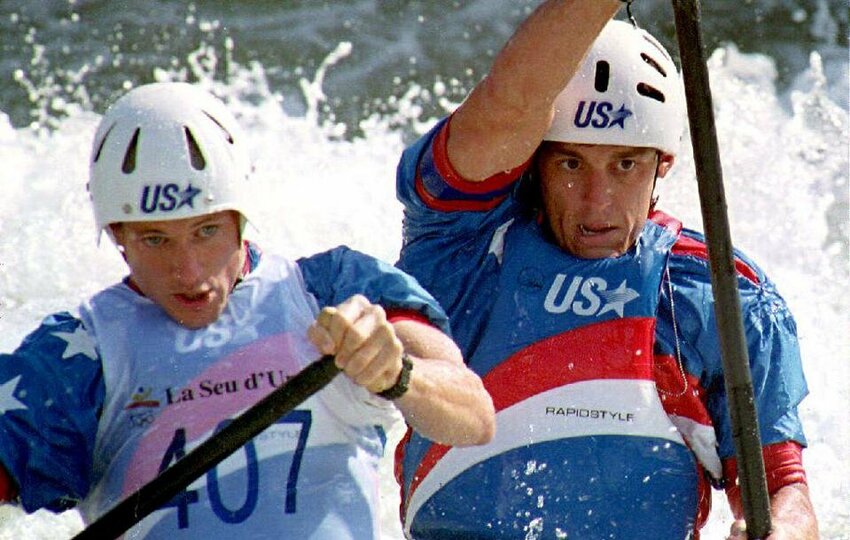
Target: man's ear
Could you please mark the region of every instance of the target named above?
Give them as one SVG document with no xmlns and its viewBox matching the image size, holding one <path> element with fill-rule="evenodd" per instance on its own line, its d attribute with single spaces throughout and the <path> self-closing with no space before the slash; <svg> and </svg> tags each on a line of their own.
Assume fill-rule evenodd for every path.
<svg viewBox="0 0 850 540">
<path fill-rule="evenodd" d="M 675 160 L 675 156 L 671 154 L 660 152 L 659 155 L 657 169 L 657 177 L 662 178 L 667 174 L 672 167 Z"/>
</svg>

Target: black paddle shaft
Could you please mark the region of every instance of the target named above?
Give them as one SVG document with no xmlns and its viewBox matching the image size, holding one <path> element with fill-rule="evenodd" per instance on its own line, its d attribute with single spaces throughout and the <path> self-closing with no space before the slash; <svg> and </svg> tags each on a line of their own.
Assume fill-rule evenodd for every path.
<svg viewBox="0 0 850 540">
<path fill-rule="evenodd" d="M 700 202 L 707 242 L 715 307 L 728 405 L 736 453 L 742 503 L 749 538 L 764 538 L 769 534 L 771 527 L 770 509 L 752 381 L 742 319 L 726 205 L 708 74 L 700 26 L 700 0 L 672 0 L 683 75 Z"/>
<path fill-rule="evenodd" d="M 284 415 L 299 405 L 330 382 L 339 371 L 332 355 L 325 355 L 292 377 L 221 430 L 166 469 L 161 474 L 119 503 L 75 536 L 71 540 L 103 540 L 116 538 L 171 499 L 195 480 L 229 456 Z"/>
</svg>

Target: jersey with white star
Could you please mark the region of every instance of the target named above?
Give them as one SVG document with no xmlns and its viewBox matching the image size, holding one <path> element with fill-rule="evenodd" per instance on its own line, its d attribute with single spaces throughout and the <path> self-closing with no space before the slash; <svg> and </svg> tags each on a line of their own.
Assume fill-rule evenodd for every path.
<svg viewBox="0 0 850 540">
<path fill-rule="evenodd" d="M 94 296 L 101 302 L 114 301 L 114 311 L 102 307 L 96 312 L 109 314 L 94 322 L 92 306 L 85 302 L 78 315 L 65 312 L 51 315 L 10 354 L 0 354 L 0 462 L 19 488 L 21 504 L 29 512 L 43 507 L 57 512 L 85 501 L 83 508 L 100 510 L 118 501 L 100 500 L 110 487 L 105 471 L 118 470 L 116 456 L 127 455 L 131 437 L 103 437 L 110 432 L 142 433 L 165 417 L 181 420 L 179 413 L 191 405 L 217 404 L 209 414 L 219 422 L 225 401 L 236 410 L 284 381 L 288 373 L 272 361 L 285 344 L 306 340 L 306 327 L 313 318 L 300 315 L 294 331 L 282 326 L 296 306 L 310 305 L 312 312 L 360 293 L 387 310 L 415 311 L 439 328 L 447 329 L 447 318 L 431 296 L 412 279 L 392 266 L 361 253 L 342 247 L 289 263 L 293 269 L 286 289 L 261 260 L 258 250 L 252 245 L 248 254 L 253 270 L 235 288 L 224 319 L 198 331 L 182 328 L 124 284 L 117 284 Z M 298 470 L 286 469 L 279 490 L 286 490 L 288 523 L 301 514 L 314 532 L 301 538 L 341 538 L 338 519 L 347 512 L 332 508 L 331 497 L 315 505 L 304 494 L 299 498 L 289 491 L 305 484 L 310 470 L 333 474 L 331 463 L 377 479 L 377 458 L 382 448 L 382 427 L 393 406 L 358 387 L 359 392 L 338 391 L 332 383 L 316 399 L 327 403 L 333 422 L 323 422 L 316 408 L 311 415 L 287 416 L 256 448 L 280 443 L 304 449 Z M 238 530 L 233 524 L 252 513 L 252 498 L 245 499 L 241 514 L 229 511 L 238 506 L 226 491 L 245 487 L 238 481 L 253 478 L 252 446 L 234 459 L 248 469 L 225 480 L 224 468 L 208 484 L 217 520 L 206 523 L 195 501 L 183 500 L 191 517 L 179 534 L 197 535 L 207 526 L 213 536 Z M 153 455 L 154 465 L 170 463 L 198 442 L 176 430 L 166 453 Z M 353 446 L 331 460 L 307 460 L 332 446 L 339 454 L 340 440 L 353 441 Z M 351 522 L 369 522 L 378 512 L 361 508 Z M 133 359 L 132 377 L 122 372 L 120 351 L 125 350 L 128 364 Z M 361 501 L 345 490 L 332 498 L 340 503 Z M 260 289 L 271 291 L 261 308 L 253 309 Z M 363 487 L 370 500 L 377 497 L 377 480 Z M 187 435 L 201 428 L 185 419 Z M 299 360 L 311 361 L 318 354 L 312 349 Z M 278 537 L 282 530 L 267 527 L 269 536 Z M 147 343 L 134 343 L 134 336 L 147 336 Z M 162 354 L 158 367 L 146 365 Z M 281 261 L 267 254 L 262 261 Z M 133 316 L 131 325 L 121 318 Z M 267 503 L 261 496 L 256 507 Z M 255 486 L 260 496 L 266 488 Z"/>
<path fill-rule="evenodd" d="M 440 538 L 499 538 L 525 535 L 595 537 L 669 537 L 671 514 L 639 506 L 650 498 L 635 495 L 641 486 L 688 506 L 675 482 L 665 486 L 662 473 L 681 467 L 680 483 L 690 477 L 682 461 L 645 469 L 645 463 L 662 458 L 658 450 L 668 451 L 669 441 L 645 446 L 621 424 L 606 432 L 619 410 L 588 406 L 601 400 L 612 403 L 629 398 L 620 386 L 630 376 L 607 365 L 640 321 L 648 317 L 654 327 L 653 342 L 645 350 L 634 350 L 636 364 L 662 358 L 681 363 L 706 409 L 704 425 L 716 438 L 719 458 L 734 456 L 734 443 L 728 418 L 722 365 L 705 244 L 702 236 L 663 216 L 646 222 L 636 246 L 619 258 L 583 261 L 557 248 L 534 208 L 536 195 L 528 164 L 473 185 L 458 177 L 448 162 L 446 148 L 448 128 L 444 120 L 404 152 L 397 171 L 397 195 L 405 207 L 403 245 L 398 266 L 413 275 L 444 305 L 452 322 L 452 332 L 471 367 L 481 375 L 497 409 L 497 437 L 527 437 L 519 449 L 509 443 L 493 456 L 471 449 L 444 451 L 426 444 L 408 445 L 401 459 L 408 531 L 417 539 L 417 520 L 426 537 L 438 530 Z M 755 263 L 736 250 L 736 268 L 763 445 L 792 440 L 806 445 L 796 406 L 807 393 L 793 317 L 773 284 Z M 552 443 L 552 418 L 560 416 L 572 432 Z M 646 261 L 646 272 L 621 273 L 627 261 Z M 593 383 L 595 391 L 582 394 L 576 390 L 590 374 L 592 379 L 618 382 Z M 551 388 L 553 377 L 578 378 L 559 387 L 557 396 Z M 612 325 L 623 328 L 621 336 L 597 332 Z M 664 228 L 676 232 L 672 242 L 660 231 Z M 654 534 L 650 526 L 661 526 L 667 533 Z M 526 370 L 510 368 L 519 363 L 530 367 Z"/>
</svg>

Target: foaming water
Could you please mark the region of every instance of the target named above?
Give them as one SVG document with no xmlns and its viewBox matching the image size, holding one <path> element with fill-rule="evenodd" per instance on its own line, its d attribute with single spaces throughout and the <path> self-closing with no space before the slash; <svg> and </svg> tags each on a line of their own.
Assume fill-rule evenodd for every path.
<svg viewBox="0 0 850 540">
<path fill-rule="evenodd" d="M 804 459 L 823 538 L 844 539 L 850 537 L 848 468 L 845 457 L 850 449 L 850 431 L 844 415 L 849 403 L 848 364 L 850 357 L 848 282 L 848 121 L 847 112 L 827 98 L 825 77 L 817 54 L 812 56 L 809 70 L 800 76 L 798 86 L 781 98 L 774 89 L 775 71 L 772 61 L 765 56 L 743 55 L 732 46 L 716 52 L 709 60 L 718 136 L 731 232 L 734 243 L 757 261 L 774 280 L 795 315 L 810 394 L 800 409 L 809 443 Z M 691 226 L 702 229 L 693 162 L 689 149 L 660 188 L 661 206 L 669 208 Z M 721 497 L 715 497 L 715 513 L 706 530 L 706 538 L 722 538 L 730 516 Z M 792 104 L 791 111 L 780 103 L 784 96 Z"/>
<path fill-rule="evenodd" d="M 848 407 L 848 365 L 847 232 L 848 119 L 846 110 L 829 100 L 817 56 L 787 95 L 778 95 L 774 85 L 776 70 L 770 58 L 744 54 L 729 46 L 712 55 L 710 66 L 733 239 L 771 274 L 795 311 L 811 395 L 801 409 L 810 444 L 805 456 L 811 490 L 825 539 L 850 538 L 848 454 L 850 443 L 845 413 Z M 303 116 L 288 114 L 279 95 L 269 89 L 262 66 L 232 67 L 226 84 L 204 72 L 206 63 L 198 61 L 196 74 L 205 86 L 228 101 L 246 129 L 256 166 L 256 192 L 251 218 L 257 229 L 248 232 L 264 247 L 295 258 L 343 243 L 393 262 L 400 247 L 401 209 L 394 196 L 395 167 L 404 142 L 395 125 L 413 125 L 421 131 L 432 124 L 413 103 L 423 100 L 439 103 L 444 90 L 440 84 L 428 89 L 415 87 L 392 101 L 401 118 L 372 116 L 359 125 L 365 136 L 346 140 L 342 126 L 320 122 L 318 112 L 326 98 L 322 91 L 323 75 L 351 51 L 344 42 L 301 85 L 308 108 Z M 49 311 L 73 308 L 82 298 L 123 277 L 123 263 L 107 239 L 97 248 L 86 188 L 88 146 L 100 116 L 69 104 L 51 130 L 16 128 L 0 113 L 0 148 L 5 162 L 0 175 L 4 195 L 0 201 L 0 351 L 9 352 Z M 12 507 L 0 508 L 0 539 L 52 539 L 70 536 L 82 526 L 75 511 L 56 516 L 41 512 L 28 517 Z M 698 230 L 702 228 L 690 150 L 686 140 L 675 172 L 661 184 L 661 206 Z M 383 464 L 384 527 L 387 538 L 401 538 L 397 520 L 397 492 L 387 459 Z M 704 538 L 722 538 L 731 519 L 719 495 Z M 528 533 L 534 536 L 547 525 L 530 515 Z M 159 79 L 180 78 L 180 74 L 159 70 Z"/>
</svg>

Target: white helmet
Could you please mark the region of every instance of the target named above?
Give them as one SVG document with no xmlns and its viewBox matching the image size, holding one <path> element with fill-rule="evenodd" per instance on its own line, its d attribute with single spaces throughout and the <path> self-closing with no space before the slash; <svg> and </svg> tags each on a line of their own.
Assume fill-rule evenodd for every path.
<svg viewBox="0 0 850 540">
<path fill-rule="evenodd" d="M 684 109 L 678 72 L 670 55 L 660 43 L 647 32 L 623 21 L 612 20 L 605 26 L 587 54 L 579 70 L 555 100 L 555 115 L 544 140 L 574 143 L 650 147 L 675 155 L 679 147 L 683 126 Z"/>
<path fill-rule="evenodd" d="M 91 155 L 89 188 L 99 237 L 104 228 L 112 238 L 108 225 L 113 223 L 181 219 L 228 210 L 236 210 L 241 214 L 243 226 L 247 218 L 247 189 L 251 166 L 244 136 L 235 119 L 221 101 L 199 88 L 187 83 L 154 83 L 135 88 L 118 100 L 103 116 L 95 136 Z"/>
</svg>

